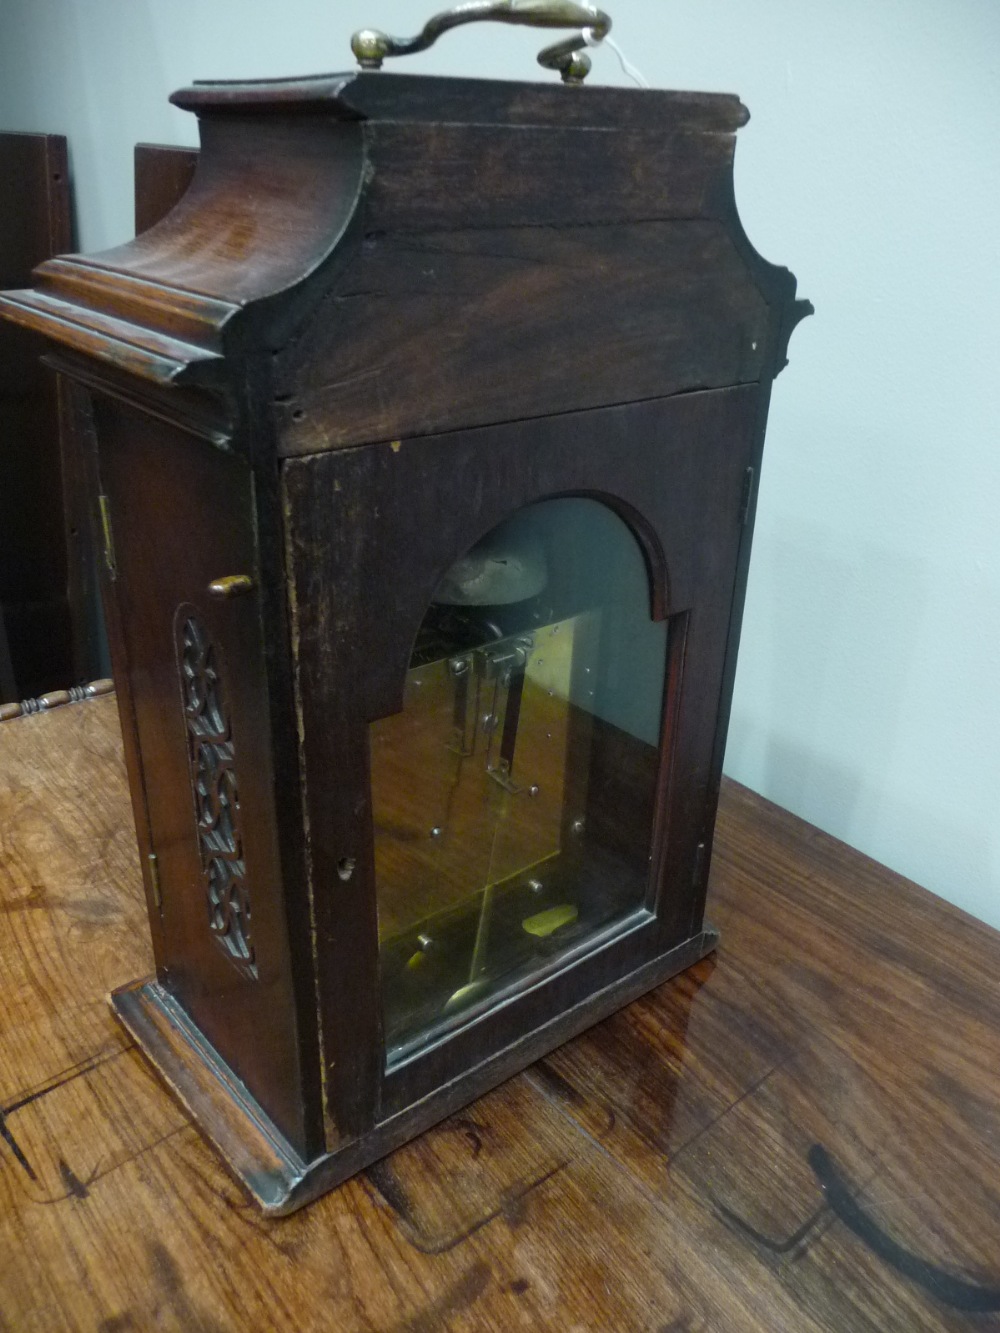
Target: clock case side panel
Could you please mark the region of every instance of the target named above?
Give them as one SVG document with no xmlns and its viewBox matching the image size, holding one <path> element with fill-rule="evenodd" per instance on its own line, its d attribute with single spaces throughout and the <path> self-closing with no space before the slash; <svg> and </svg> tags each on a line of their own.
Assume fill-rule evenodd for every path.
<svg viewBox="0 0 1000 1333">
<path fill-rule="evenodd" d="M 190 460 L 193 473 L 226 455 L 241 459 L 253 480 L 252 511 L 246 515 L 256 534 L 264 634 L 256 649 L 266 676 L 275 779 L 270 797 L 277 812 L 281 870 L 273 891 L 284 894 L 286 915 L 277 932 L 293 951 L 285 991 L 295 998 L 283 1054 L 272 1041 L 269 1073 L 256 1058 L 248 1027 L 234 1011 L 233 1023 L 246 1034 L 239 1040 L 202 1007 L 200 1021 L 215 1045 L 200 1037 L 193 1057 L 219 1068 L 213 1117 L 244 1078 L 265 1122 L 271 1117 L 292 1154 L 310 1158 L 323 1149 L 332 1128 L 324 1116 L 308 884 L 305 873 L 294 700 L 291 692 L 276 457 L 269 416 L 271 351 L 290 336 L 313 297 L 307 278 L 334 247 L 354 208 L 361 174 L 360 138 L 352 124 L 334 114 L 301 119 L 278 114 L 224 114 L 202 124 L 202 143 L 188 187 L 178 200 L 158 181 L 159 200 L 139 215 L 153 225 L 133 242 L 95 257 L 65 256 L 39 268 L 36 288 L 0 296 L 4 316 L 45 334 L 55 345 L 46 360 L 90 390 L 102 442 L 122 413 L 132 413 L 135 437 L 182 440 L 204 458 Z M 160 980 L 149 985 L 148 1002 L 171 1004 L 156 898 L 165 890 L 151 875 L 147 764 L 143 756 L 119 591 L 106 577 L 107 617 Z M 104 484 L 94 453 L 90 468 L 95 527 L 102 528 L 96 502 Z M 178 156 L 168 182 L 179 190 L 186 177 L 184 157 Z M 147 187 L 149 153 L 139 155 Z M 252 230 L 244 223 L 251 200 Z"/>
<path fill-rule="evenodd" d="M 244 1022 L 242 1040 L 210 1018 L 202 1026 L 217 1037 L 214 1048 L 200 1034 L 193 1052 L 185 1047 L 175 1020 L 166 1021 L 163 1031 L 172 1035 L 168 1047 L 178 1045 L 216 1071 L 208 1083 L 212 1093 L 199 1111 L 210 1134 L 248 1094 L 238 1074 L 242 1072 L 254 1100 L 254 1118 L 271 1141 L 284 1144 L 283 1153 L 307 1159 L 322 1151 L 327 1141 L 322 1100 L 310 913 L 304 859 L 298 773 L 298 748 L 289 659 L 283 572 L 283 550 L 276 494 L 276 470 L 266 407 L 270 358 L 263 356 L 240 373 L 249 387 L 239 431 L 228 425 L 220 439 L 219 410 L 206 396 L 140 384 L 105 365 L 87 363 L 70 342 L 49 355 L 88 386 L 87 472 L 90 497 L 104 493 L 92 412 L 95 404 L 105 423 L 133 407 L 136 432 L 167 433 L 187 456 L 194 474 L 201 466 L 227 465 L 241 472 L 253 491 L 245 517 L 255 536 L 262 634 L 254 650 L 266 678 L 267 703 L 261 710 L 262 727 L 270 726 L 271 798 L 280 862 L 269 889 L 283 902 L 276 934 L 287 937 L 281 985 L 284 997 L 275 1012 L 286 1025 L 283 1037 L 270 1041 L 271 1057 L 256 1063 Z M 160 903 L 166 888 L 153 861 L 147 791 L 118 584 L 104 560 L 102 590 L 141 857 L 158 980 L 121 989 L 113 1001 L 120 1015 L 145 992 L 141 1003 L 177 1016 L 184 987 L 171 977 L 171 955 L 164 942 Z M 141 144 L 136 149 L 136 229 L 146 232 L 174 210 L 191 183 L 199 157 L 197 150 Z M 177 1092 L 173 1048 L 153 1060 Z M 101 541 L 101 515 L 94 500 L 94 528 Z M 192 510 L 197 510 L 198 487 L 192 484 Z M 219 516 L 207 512 L 201 516 L 209 527 Z"/>
<path fill-rule="evenodd" d="M 728 634 L 711 767 L 712 796 L 701 842 L 703 863 L 698 881 L 699 890 L 692 905 L 692 923 L 704 915 L 714 841 L 714 831 L 724 765 L 742 628 L 768 417 L 774 382 L 787 365 L 790 340 L 799 323 L 815 313 L 811 300 L 797 297 L 797 278 L 789 268 L 771 263 L 758 252 L 744 229 L 736 198 L 732 171 L 720 183 L 719 206 L 736 252 L 766 304 L 767 313 L 762 342 L 764 354 L 759 381 L 752 447 L 745 479 L 741 516 L 742 528 L 733 587 Z"/>
<path fill-rule="evenodd" d="M 711 765 L 740 535 L 744 480 L 752 446 L 758 388 L 749 386 L 401 442 L 288 461 L 282 470 L 297 621 L 295 638 L 323 1010 L 332 1094 L 343 1133 L 360 1135 L 455 1082 L 478 1096 L 502 1064 L 510 1073 L 518 1050 L 533 1051 L 536 1031 L 572 1011 L 572 1031 L 580 1030 L 604 1003 L 645 968 L 646 989 L 677 970 L 670 952 L 702 935 L 695 907 L 707 868 L 698 846 L 714 814 Z M 661 769 L 652 879 L 646 914 L 522 995 L 513 995 L 411 1062 L 387 1071 L 382 1037 L 367 724 L 398 710 L 413 637 L 437 582 L 452 562 L 499 522 L 536 500 L 557 495 L 584 495 L 605 501 L 666 553 L 662 576 L 653 579 L 655 617 L 670 617 L 674 647 L 667 712 L 673 719 L 668 770 Z"/>
<path fill-rule="evenodd" d="M 304 875 L 286 855 L 293 842 L 278 793 L 290 778 L 280 768 L 283 750 L 295 752 L 291 721 L 274 709 L 272 663 L 279 646 L 266 653 L 268 609 L 260 590 L 266 584 L 255 531 L 255 482 L 247 463 L 102 395 L 94 395 L 101 516 L 109 541 L 105 573 L 115 672 L 124 727 L 130 734 L 130 775 L 158 976 L 149 989 L 166 1005 L 183 1010 L 201 1031 L 203 1056 L 222 1068 L 230 1084 L 243 1084 L 294 1150 L 307 1158 L 324 1147 L 314 1000 L 300 1004 L 312 976 Z M 254 590 L 231 600 L 214 598 L 208 584 L 231 573 L 250 576 Z"/>
</svg>

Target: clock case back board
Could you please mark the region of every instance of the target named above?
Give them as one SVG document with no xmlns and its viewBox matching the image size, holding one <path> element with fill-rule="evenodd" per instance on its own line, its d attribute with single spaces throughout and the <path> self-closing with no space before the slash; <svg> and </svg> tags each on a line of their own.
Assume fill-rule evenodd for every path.
<svg viewBox="0 0 1000 1333">
<path fill-rule="evenodd" d="M 744 237 L 732 196 L 734 138 L 747 113 L 735 97 L 362 73 L 264 83 L 195 85 L 172 100 L 199 115 L 201 148 L 191 186 L 164 219 L 118 250 L 43 263 L 34 288 L 0 297 L 2 314 L 50 337 L 52 362 L 92 390 L 91 490 L 104 537 L 105 600 L 157 969 L 156 979 L 117 991 L 112 1003 L 143 1049 L 266 1210 L 291 1211 L 713 948 L 704 902 L 769 394 L 795 323 L 809 311 L 788 271 L 763 262 Z M 566 497 L 595 500 L 623 519 L 642 551 L 652 618 L 667 628 L 660 755 L 644 892 L 632 911 L 396 1058 L 388 1058 L 381 995 L 370 726 L 400 712 L 416 630 L 443 575 L 487 533 L 529 505 Z"/>
</svg>

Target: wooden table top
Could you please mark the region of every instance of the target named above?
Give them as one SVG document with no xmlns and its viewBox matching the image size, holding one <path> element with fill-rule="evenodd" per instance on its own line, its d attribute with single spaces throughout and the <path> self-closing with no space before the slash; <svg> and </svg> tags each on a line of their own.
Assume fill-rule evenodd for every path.
<svg viewBox="0 0 1000 1333">
<path fill-rule="evenodd" d="M 268 1222 L 248 1200 L 109 1014 L 105 993 L 152 968 L 114 700 L 105 697 L 1 724 L 0 752 L 0 1327 L 4 1330 L 263 1330 L 616 1330 L 789 1333 L 1000 1328 L 1000 935 L 737 785 L 725 786 L 713 863 L 710 917 L 723 931 L 719 953 L 607 1021 L 301 1213 Z"/>
</svg>

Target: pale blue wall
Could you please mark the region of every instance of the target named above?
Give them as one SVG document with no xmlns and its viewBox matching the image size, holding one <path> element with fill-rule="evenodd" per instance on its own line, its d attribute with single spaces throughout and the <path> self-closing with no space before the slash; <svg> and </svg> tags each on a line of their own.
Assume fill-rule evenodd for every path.
<svg viewBox="0 0 1000 1333">
<path fill-rule="evenodd" d="M 1000 505 L 1000 224 L 1000 4 L 995 0 L 664 1 L 610 0 L 617 38 L 656 86 L 737 91 L 753 111 L 737 154 L 737 193 L 746 230 L 764 256 L 792 267 L 818 311 L 793 337 L 790 366 L 775 389 L 727 767 L 734 776 L 975 913 L 1000 926 L 1000 539 L 997 528 Z M 131 234 L 131 146 L 138 139 L 193 143 L 193 121 L 165 105 L 168 91 L 195 78 L 295 74 L 348 66 L 347 34 L 365 23 L 413 32 L 435 0 L 2 0 L 0 7 L 0 126 L 70 134 L 83 247 L 104 247 Z M 535 78 L 532 33 L 469 28 L 408 65 L 414 70 Z M 608 52 L 597 57 L 597 78 L 621 83 L 617 62 Z"/>
</svg>

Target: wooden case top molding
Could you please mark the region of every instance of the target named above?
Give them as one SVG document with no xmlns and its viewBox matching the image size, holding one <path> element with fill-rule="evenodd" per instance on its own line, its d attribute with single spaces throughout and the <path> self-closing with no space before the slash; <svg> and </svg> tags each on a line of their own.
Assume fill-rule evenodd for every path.
<svg viewBox="0 0 1000 1333">
<path fill-rule="evenodd" d="M 205 112 L 270 113 L 276 110 L 291 112 L 325 110 L 343 120 L 509 125 L 521 127 L 632 128 L 648 126 L 652 115 L 666 130 L 689 129 L 701 132 L 733 132 L 747 122 L 750 114 L 735 94 L 622 89 L 591 84 L 584 90 L 562 88 L 548 83 L 444 77 L 378 72 L 350 72 L 270 80 L 201 81 L 170 96 L 171 103 L 199 114 Z"/>
<path fill-rule="evenodd" d="M 780 369 L 791 328 L 811 307 L 794 299 L 795 278 L 761 259 L 745 239 L 732 198 L 734 135 L 748 114 L 735 96 L 360 73 L 249 83 L 205 83 L 175 94 L 174 103 L 199 115 L 202 148 L 191 188 L 165 219 L 129 243 L 93 256 L 64 256 L 40 265 L 35 288 L 0 296 L 0 312 L 60 344 L 59 364 L 96 386 L 135 399 L 215 442 L 244 449 L 248 378 L 272 410 L 270 431 L 253 430 L 265 453 L 295 456 L 341 446 L 769 379 Z"/>
</svg>

